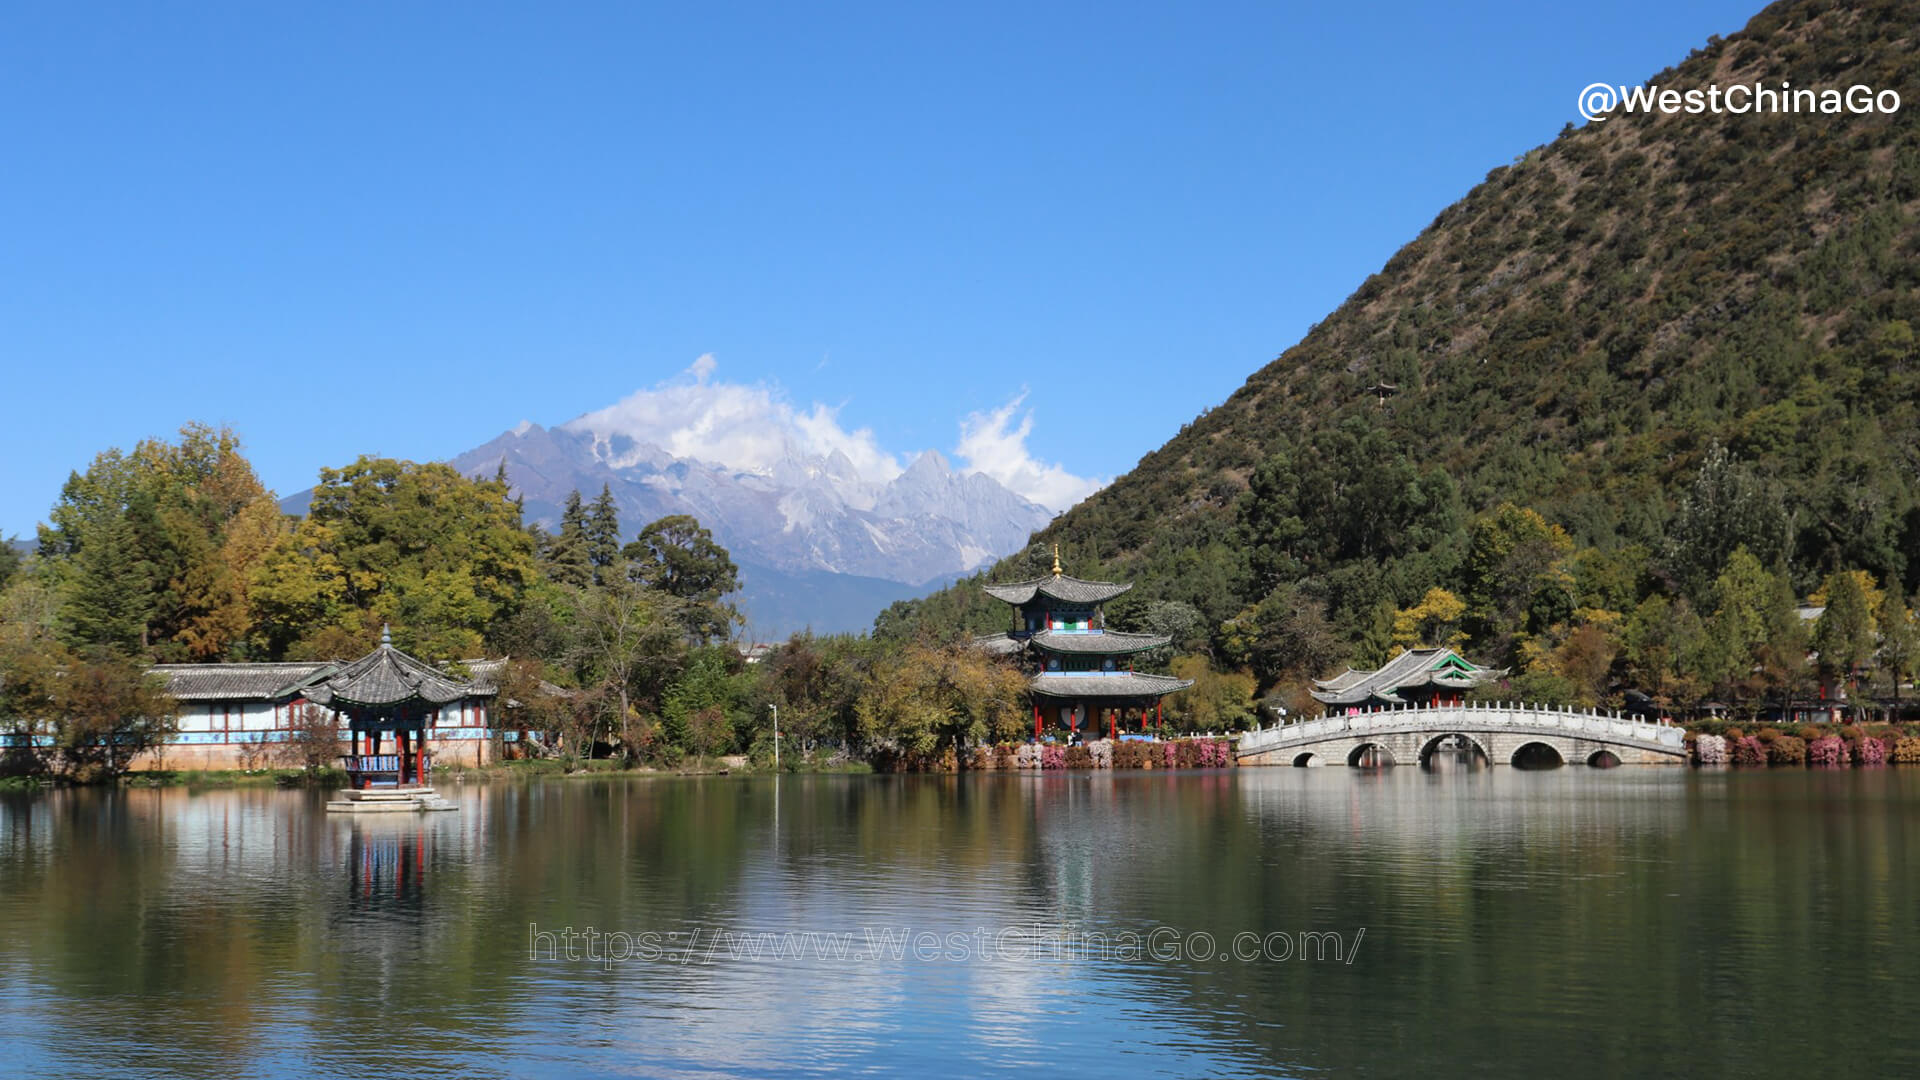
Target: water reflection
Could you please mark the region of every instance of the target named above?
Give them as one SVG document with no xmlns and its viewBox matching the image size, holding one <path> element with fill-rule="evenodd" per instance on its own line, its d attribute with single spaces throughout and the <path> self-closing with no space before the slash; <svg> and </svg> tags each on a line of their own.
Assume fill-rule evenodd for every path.
<svg viewBox="0 0 1920 1080">
<path fill-rule="evenodd" d="M 1912 771 L 1697 773 L 1673 769 L 1515 771 L 1436 753 L 1427 768 L 1002 776 L 578 781 L 462 787 L 457 814 L 344 819 L 321 811 L 324 792 L 70 792 L 0 800 L 0 1032 L 21 1070 L 70 1074 L 699 1075 L 878 1069 L 946 1074 L 1026 1066 L 1057 1073 L 1288 1074 L 1324 1069 L 1593 1075 L 1670 1070 L 1685 1061 L 1755 1075 L 1793 1075 L 1818 1060 L 1848 1060 L 1863 1074 L 1913 1064 L 1917 1042 L 1889 1017 L 1915 1004 L 1917 777 Z M 1337 962 L 1243 962 L 1215 959 L 786 956 L 738 946 L 758 935 L 934 934 L 939 941 L 1009 927 L 1115 935 L 1172 926 L 1182 935 L 1366 930 L 1362 950 Z M 587 929 L 662 938 L 665 955 L 616 963 L 529 957 L 530 934 Z M 1781 1023 L 1814 1000 L 1876 1003 L 1810 1023 Z"/>
</svg>

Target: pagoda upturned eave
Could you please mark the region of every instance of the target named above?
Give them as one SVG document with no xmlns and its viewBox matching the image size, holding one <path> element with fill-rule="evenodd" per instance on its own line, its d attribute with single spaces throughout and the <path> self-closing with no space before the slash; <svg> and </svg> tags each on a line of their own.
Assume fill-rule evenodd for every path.
<svg viewBox="0 0 1920 1080">
<path fill-rule="evenodd" d="M 383 637 L 382 643 L 370 654 L 345 666 L 308 690 L 307 697 L 317 704 L 340 709 L 384 710 L 416 702 L 426 706 L 442 706 L 469 696 L 474 690 L 472 684 L 451 677 L 395 648 Z"/>
<path fill-rule="evenodd" d="M 1015 606 L 1027 604 L 1038 595 L 1073 604 L 1089 604 L 1100 603 L 1127 592 L 1133 585 L 1078 579 L 1060 573 L 1025 581 L 984 585 L 983 589 L 990 595 Z"/>
<path fill-rule="evenodd" d="M 1049 652 L 1077 655 L 1124 655 L 1142 652 L 1168 645 L 1172 638 L 1165 636 L 1115 631 L 1072 631 L 1045 630 L 1032 633 L 1027 639 L 1033 646 Z"/>
</svg>

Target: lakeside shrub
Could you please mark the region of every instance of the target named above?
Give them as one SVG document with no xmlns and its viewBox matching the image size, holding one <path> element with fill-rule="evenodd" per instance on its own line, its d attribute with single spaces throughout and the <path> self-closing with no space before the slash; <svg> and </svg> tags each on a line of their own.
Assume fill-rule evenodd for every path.
<svg viewBox="0 0 1920 1080">
<path fill-rule="evenodd" d="M 1012 744 L 1002 743 L 994 747 L 995 767 L 1002 770 L 1014 769 L 1017 765 L 1017 750 Z"/>
<path fill-rule="evenodd" d="M 1084 744 L 1077 744 L 1067 748 L 1065 752 L 1064 765 L 1066 769 L 1090 769 L 1094 767 L 1094 761 L 1088 746 Z"/>
<path fill-rule="evenodd" d="M 1040 746 L 1032 743 L 1023 743 L 1014 747 L 1014 757 L 1015 767 L 1021 769 L 1037 769 L 1040 765 Z"/>
<path fill-rule="evenodd" d="M 1824 725 L 1816 724 L 1802 724 L 1796 730 L 1796 735 L 1804 741 L 1810 743 L 1829 734 L 1829 732 Z"/>
<path fill-rule="evenodd" d="M 1771 726 L 1761 728 L 1756 737 L 1764 744 L 1770 745 L 1776 740 L 1782 737 L 1783 733 L 1776 728 Z"/>
<path fill-rule="evenodd" d="M 1774 765 L 1793 766 L 1803 766 L 1807 759 L 1807 742 L 1795 736 L 1779 734 L 1768 745 L 1769 762 Z"/>
<path fill-rule="evenodd" d="M 1898 764 L 1920 764 L 1920 737 L 1910 735 L 1899 738 L 1895 743 L 1891 760 Z"/>
<path fill-rule="evenodd" d="M 1855 747 L 1854 764 L 1862 766 L 1881 766 L 1886 764 L 1888 757 L 1886 744 L 1880 739 L 1865 736 Z"/>
<path fill-rule="evenodd" d="M 1808 748 L 1808 758 L 1811 764 L 1818 766 L 1840 766 L 1848 763 L 1848 756 L 1844 742 L 1839 736 L 1829 735 L 1812 741 Z"/>
<path fill-rule="evenodd" d="M 1743 736 L 1733 742 L 1732 753 L 1732 761 L 1734 765 L 1744 767 L 1764 766 L 1767 762 L 1767 750 L 1756 737 Z"/>
<path fill-rule="evenodd" d="M 1060 770 L 1066 767 L 1066 757 L 1065 750 L 1057 744 L 1044 744 L 1040 747 L 1039 760 L 1039 767 L 1043 770 Z"/>
<path fill-rule="evenodd" d="M 1160 743 L 1161 753 L 1160 767 L 1167 769 L 1173 769 L 1178 767 L 1178 757 L 1176 744 L 1172 742 Z"/>
<path fill-rule="evenodd" d="M 1113 748 L 1112 767 L 1116 769 L 1144 769 L 1149 767 L 1149 748 L 1152 744 L 1133 741 L 1123 741 Z"/>
</svg>

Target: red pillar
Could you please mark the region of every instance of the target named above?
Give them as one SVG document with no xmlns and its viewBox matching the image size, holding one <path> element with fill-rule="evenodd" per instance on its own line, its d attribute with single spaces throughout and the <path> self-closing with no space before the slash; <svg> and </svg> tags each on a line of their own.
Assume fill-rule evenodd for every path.
<svg viewBox="0 0 1920 1080">
<path fill-rule="evenodd" d="M 1118 710 L 1109 709 L 1109 726 L 1110 730 L 1109 739 L 1117 739 Z"/>
<path fill-rule="evenodd" d="M 1041 707 L 1037 701 L 1033 705 L 1034 727 L 1034 739 L 1036 742 L 1041 738 L 1042 728 Z"/>
</svg>

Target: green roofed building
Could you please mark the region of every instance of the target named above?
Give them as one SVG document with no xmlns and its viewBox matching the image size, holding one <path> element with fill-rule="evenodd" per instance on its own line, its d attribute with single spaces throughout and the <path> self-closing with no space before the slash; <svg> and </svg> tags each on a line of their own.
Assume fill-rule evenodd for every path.
<svg viewBox="0 0 1920 1080">
<path fill-rule="evenodd" d="M 976 644 L 993 652 L 1021 657 L 1033 671 L 1030 684 L 1036 740 L 1052 725 L 1073 736 L 1093 725 L 1112 735 L 1135 724 L 1142 730 L 1161 721 L 1160 700 L 1192 685 L 1192 681 L 1133 671 L 1137 655 L 1170 644 L 1168 637 L 1106 630 L 1103 603 L 1130 590 L 1131 585 L 1085 580 L 1063 575 L 1056 550 L 1052 575 L 1025 581 L 984 585 L 985 592 L 1013 607 L 1013 627 L 1005 633 L 977 639 Z"/>
<path fill-rule="evenodd" d="M 1447 648 L 1407 649 L 1375 671 L 1348 670 L 1332 679 L 1316 680 L 1312 696 L 1327 706 L 1329 714 L 1350 714 L 1385 708 L 1462 705 L 1466 693 L 1484 682 L 1505 676 L 1506 670 L 1480 667 Z"/>
</svg>

